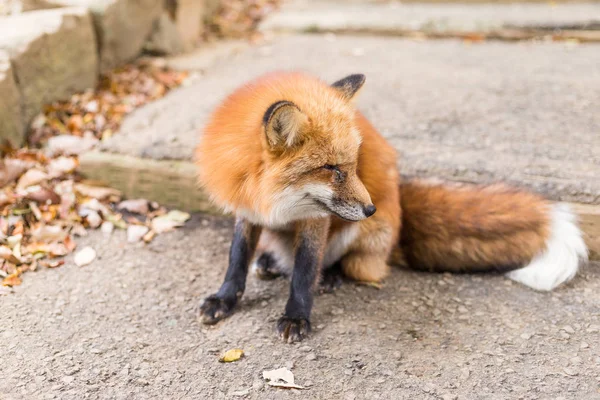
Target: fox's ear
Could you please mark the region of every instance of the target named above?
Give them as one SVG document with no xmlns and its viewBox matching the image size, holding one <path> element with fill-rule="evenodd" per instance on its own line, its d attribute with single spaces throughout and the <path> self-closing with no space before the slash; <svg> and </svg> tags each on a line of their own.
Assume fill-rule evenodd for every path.
<svg viewBox="0 0 600 400">
<path fill-rule="evenodd" d="M 359 90 L 363 85 L 366 79 L 365 75 L 361 74 L 353 74 L 335 82 L 331 86 L 336 89 L 348 100 L 352 99 Z"/>
<path fill-rule="evenodd" d="M 304 131 L 308 122 L 308 118 L 294 103 L 287 101 L 280 101 L 271 105 L 267 110 L 263 118 L 263 124 L 265 128 L 265 132 L 268 145 L 273 149 L 281 149 L 287 147 L 292 147 L 300 142 L 302 132 Z"/>
</svg>

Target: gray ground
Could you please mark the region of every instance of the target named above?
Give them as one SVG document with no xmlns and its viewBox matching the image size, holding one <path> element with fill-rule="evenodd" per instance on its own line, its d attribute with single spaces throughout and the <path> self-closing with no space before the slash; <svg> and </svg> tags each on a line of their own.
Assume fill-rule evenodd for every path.
<svg viewBox="0 0 600 400">
<path fill-rule="evenodd" d="M 100 257 L 92 265 L 80 268 L 70 262 L 62 268 L 26 274 L 23 285 L 16 288 L 14 294 L 3 296 L 0 320 L 0 399 L 222 399 L 245 393 L 248 399 L 457 399 L 599 399 L 600 361 L 600 273 L 597 264 L 588 266 L 573 282 L 552 293 L 537 293 L 499 276 L 458 276 L 427 274 L 396 269 L 381 290 L 347 282 L 336 294 L 317 297 L 313 318 L 315 332 L 307 341 L 293 345 L 282 344 L 274 333 L 274 323 L 284 307 L 288 290 L 284 279 L 266 283 L 250 276 L 247 292 L 236 314 L 211 329 L 197 323 L 195 309 L 201 297 L 215 291 L 222 277 L 232 228 L 230 219 L 195 216 L 185 229 L 158 237 L 147 247 L 126 244 L 123 231 L 107 239 L 97 232 L 79 242 L 97 248 Z M 261 371 L 282 366 L 290 366 L 299 384 L 310 387 L 305 391 L 291 391 L 264 386 Z M 216 361 L 221 352 L 236 346 L 246 350 L 246 357 L 237 363 L 223 364 Z"/>
</svg>

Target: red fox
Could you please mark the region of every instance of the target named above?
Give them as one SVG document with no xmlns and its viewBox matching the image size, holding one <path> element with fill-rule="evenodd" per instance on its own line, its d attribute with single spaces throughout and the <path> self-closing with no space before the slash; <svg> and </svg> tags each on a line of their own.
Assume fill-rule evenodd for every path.
<svg viewBox="0 0 600 400">
<path fill-rule="evenodd" d="M 301 341 L 310 331 L 310 315 L 313 302 L 313 291 L 320 279 L 331 288 L 337 270 L 353 280 L 379 282 L 389 273 L 389 265 L 403 260 L 412 267 L 430 271 L 470 272 L 496 271 L 537 290 L 550 290 L 572 278 L 588 253 L 574 216 L 565 205 L 552 203 L 536 195 L 504 186 L 446 185 L 417 181 L 400 182 L 396 151 L 355 107 L 352 101 L 365 81 L 364 74 L 351 75 L 330 85 L 304 73 L 279 72 L 265 75 L 236 90 L 217 108 L 205 129 L 196 152 L 199 180 L 214 202 L 237 217 L 225 280 L 217 293 L 206 298 L 200 308 L 202 322 L 212 324 L 230 315 L 244 291 L 247 273 L 252 259 L 259 278 L 270 278 L 287 272 L 291 274 L 290 294 L 284 313 L 277 323 L 278 334 L 287 342 Z"/>
</svg>

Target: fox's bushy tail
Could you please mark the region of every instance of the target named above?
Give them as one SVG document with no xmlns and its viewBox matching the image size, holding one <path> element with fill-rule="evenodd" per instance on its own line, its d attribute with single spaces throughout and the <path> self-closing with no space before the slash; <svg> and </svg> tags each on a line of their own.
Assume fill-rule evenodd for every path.
<svg viewBox="0 0 600 400">
<path fill-rule="evenodd" d="M 401 185 L 402 226 L 401 235 L 401 249 L 407 263 L 414 268 L 440 272 L 480 272 L 495 271 L 505 273 L 509 278 L 538 290 L 551 290 L 574 277 L 581 262 L 587 259 L 587 250 L 575 217 L 567 205 L 548 201 L 534 194 L 501 185 L 488 186 L 435 184 L 421 181 L 409 181 Z"/>
</svg>

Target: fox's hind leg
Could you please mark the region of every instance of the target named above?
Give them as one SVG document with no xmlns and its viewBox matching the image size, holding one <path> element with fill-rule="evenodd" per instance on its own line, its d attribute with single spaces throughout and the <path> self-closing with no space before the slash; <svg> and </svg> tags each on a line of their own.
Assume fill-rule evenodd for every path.
<svg viewBox="0 0 600 400">
<path fill-rule="evenodd" d="M 253 270 L 259 279 L 266 280 L 271 280 L 280 277 L 291 277 L 294 265 L 294 232 L 270 230 L 263 227 L 256 253 L 257 255 L 252 265 Z M 331 293 L 341 285 L 342 281 L 342 275 L 341 264 L 338 259 L 336 263 L 321 270 L 320 267 L 319 293 Z"/>
<path fill-rule="evenodd" d="M 384 218 L 377 218 L 377 213 L 375 216 L 366 220 L 360 222 L 360 233 L 341 260 L 341 265 L 344 275 L 354 280 L 366 282 L 377 282 L 382 280 L 389 274 L 390 268 L 388 264 L 389 257 L 397 238 L 398 227 L 388 223 Z"/>
<path fill-rule="evenodd" d="M 293 245 L 294 239 L 293 232 L 275 231 L 264 228 L 261 234 L 256 252 L 257 256 L 252 265 L 252 269 L 260 280 L 271 280 L 283 276 L 290 276 L 292 271 L 294 262 L 293 255 L 294 248 Z"/>
</svg>

